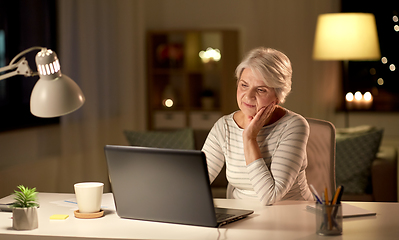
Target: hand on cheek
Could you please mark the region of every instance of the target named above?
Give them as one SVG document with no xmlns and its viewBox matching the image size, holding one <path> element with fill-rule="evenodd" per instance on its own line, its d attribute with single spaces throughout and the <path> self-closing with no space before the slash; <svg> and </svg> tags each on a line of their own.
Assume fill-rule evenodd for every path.
<svg viewBox="0 0 399 240">
<path fill-rule="evenodd" d="M 263 120 L 265 120 L 269 117 L 271 116 L 274 111 L 276 106 L 276 102 L 275 101 L 271 102 L 268 106 L 262 107 L 265 108 L 265 109 L 263 113 Z"/>
<path fill-rule="evenodd" d="M 248 138 L 249 139 L 255 139 L 258 133 L 263 126 L 266 119 L 268 118 L 264 116 L 267 116 L 266 111 L 266 107 L 263 107 L 259 109 L 259 110 L 254 117 L 250 116 L 248 117 L 249 123 L 247 127 L 245 128 L 244 133 L 244 137 Z"/>
<path fill-rule="evenodd" d="M 255 116 L 248 116 L 249 123 L 245 130 L 244 131 L 244 136 L 245 134 L 247 138 L 256 138 L 257 135 L 261 128 L 265 125 L 268 120 L 272 115 L 276 107 L 276 102 L 274 101 L 267 106 L 264 106 L 259 109 Z"/>
</svg>

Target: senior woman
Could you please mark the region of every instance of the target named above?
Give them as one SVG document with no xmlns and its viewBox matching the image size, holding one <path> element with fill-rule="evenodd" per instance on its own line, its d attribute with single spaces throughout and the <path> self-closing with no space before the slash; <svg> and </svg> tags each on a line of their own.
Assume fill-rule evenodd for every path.
<svg viewBox="0 0 399 240">
<path fill-rule="evenodd" d="M 280 106 L 291 90 L 291 82 L 292 70 L 290 61 L 286 55 L 279 51 L 269 48 L 258 48 L 249 52 L 236 69 L 237 85 L 237 102 L 240 110 L 224 116 L 216 122 L 208 135 L 202 150 L 206 155 L 210 181 L 214 180 L 220 172 L 225 163 L 228 183 L 227 198 L 246 199 L 258 199 L 262 205 L 270 205 L 282 200 L 314 200 L 308 186 L 305 171 L 307 164 L 306 146 L 309 134 L 309 125 L 304 117 Z"/>
</svg>

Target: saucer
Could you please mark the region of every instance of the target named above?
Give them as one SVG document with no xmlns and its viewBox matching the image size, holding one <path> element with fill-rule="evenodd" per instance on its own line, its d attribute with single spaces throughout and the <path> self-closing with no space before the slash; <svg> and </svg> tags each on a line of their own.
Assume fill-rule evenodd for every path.
<svg viewBox="0 0 399 240">
<path fill-rule="evenodd" d="M 104 214 L 104 210 L 100 210 L 99 212 L 89 213 L 80 213 L 79 210 L 75 210 L 74 213 L 74 214 L 76 218 L 87 219 L 98 218 L 103 216 Z"/>
</svg>

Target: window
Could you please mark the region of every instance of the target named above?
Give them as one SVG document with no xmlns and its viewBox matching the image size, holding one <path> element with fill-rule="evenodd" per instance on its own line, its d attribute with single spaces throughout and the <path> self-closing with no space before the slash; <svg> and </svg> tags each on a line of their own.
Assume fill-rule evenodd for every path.
<svg viewBox="0 0 399 240">
<path fill-rule="evenodd" d="M 7 65 L 16 55 L 24 50 L 34 46 L 42 46 L 57 51 L 56 46 L 56 8 L 55 1 L 51 0 L 40 0 L 34 1 L 15 0 L 11 1 L 0 1 L 0 67 Z M 13 77 L 0 81 L 0 110 L 1 114 L 0 121 L 0 131 L 4 131 L 22 128 L 42 125 L 59 123 L 59 118 L 40 118 L 33 116 L 30 112 L 30 95 L 38 77 L 13 76 Z M 25 56 L 27 59 L 32 70 L 36 72 L 35 55 L 38 52 L 33 51 Z"/>
<path fill-rule="evenodd" d="M 381 57 L 380 61 L 369 61 L 361 62 L 349 61 L 348 66 L 348 80 L 344 79 L 343 86 L 343 94 L 350 92 L 354 93 L 359 91 L 363 94 L 369 91 L 373 97 L 373 103 L 369 111 L 399 111 L 399 50 L 398 46 L 399 38 L 399 4 L 394 2 L 389 3 L 374 1 L 370 3 L 364 1 L 342 0 L 342 12 L 364 12 L 373 13 L 375 16 L 380 45 Z"/>
</svg>

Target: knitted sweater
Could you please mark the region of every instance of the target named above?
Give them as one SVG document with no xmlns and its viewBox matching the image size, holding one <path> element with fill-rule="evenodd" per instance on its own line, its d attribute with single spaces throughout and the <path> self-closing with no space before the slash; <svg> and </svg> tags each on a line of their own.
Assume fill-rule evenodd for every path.
<svg viewBox="0 0 399 240">
<path fill-rule="evenodd" d="M 258 134 L 257 141 L 263 157 L 247 165 L 245 160 L 242 134 L 244 130 L 238 126 L 233 118 L 234 113 L 222 117 L 215 123 L 208 136 L 202 149 L 206 156 L 207 160 L 210 181 L 213 182 L 226 162 L 226 176 L 229 183 L 227 194 L 227 198 L 246 199 L 257 199 L 264 205 L 270 205 L 281 200 L 314 200 L 308 186 L 305 171 L 307 164 L 306 146 L 309 135 L 309 126 L 305 118 L 299 115 L 286 109 L 287 113 L 281 119 L 274 123 L 263 127 Z"/>
</svg>

